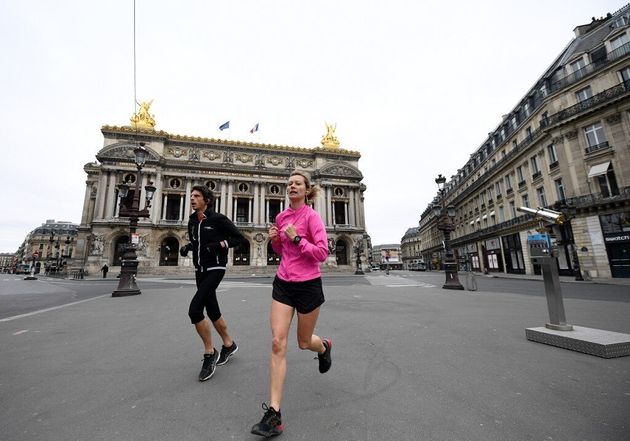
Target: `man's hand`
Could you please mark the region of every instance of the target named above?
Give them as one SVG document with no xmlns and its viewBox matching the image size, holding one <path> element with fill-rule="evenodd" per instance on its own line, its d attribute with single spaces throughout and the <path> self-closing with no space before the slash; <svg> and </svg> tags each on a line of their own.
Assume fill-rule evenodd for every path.
<svg viewBox="0 0 630 441">
<path fill-rule="evenodd" d="M 268 232 L 270 239 L 270 240 L 275 242 L 276 241 L 279 239 L 279 232 L 278 228 L 274 225 L 273 225 L 269 228 Z"/>
<path fill-rule="evenodd" d="M 185 258 L 190 250 L 190 244 L 183 246 L 180 249 L 180 255 Z"/>
<path fill-rule="evenodd" d="M 292 242 L 297 235 L 297 232 L 295 226 L 292 224 L 288 224 L 283 230 L 286 236 L 287 236 Z"/>
</svg>

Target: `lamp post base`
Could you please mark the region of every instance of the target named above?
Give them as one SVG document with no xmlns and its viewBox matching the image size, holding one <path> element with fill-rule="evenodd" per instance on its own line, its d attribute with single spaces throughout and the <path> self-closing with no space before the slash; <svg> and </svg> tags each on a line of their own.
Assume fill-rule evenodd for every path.
<svg viewBox="0 0 630 441">
<path fill-rule="evenodd" d="M 126 252 L 122 262 L 121 263 L 121 271 L 119 284 L 116 290 L 112 293 L 112 297 L 122 297 L 142 294 L 136 283 L 136 278 L 138 263 L 136 258 L 135 249 L 131 248 Z"/>
<path fill-rule="evenodd" d="M 115 290 L 112 294 L 112 297 L 120 297 L 136 295 L 142 294 L 140 290 L 136 288 L 137 289 L 119 289 Z"/>
<path fill-rule="evenodd" d="M 449 284 L 447 283 L 442 286 L 443 289 L 460 290 L 464 290 L 464 287 L 460 284 Z"/>
<path fill-rule="evenodd" d="M 357 269 L 354 274 L 357 275 L 364 275 L 364 273 L 361 269 Z"/>
</svg>

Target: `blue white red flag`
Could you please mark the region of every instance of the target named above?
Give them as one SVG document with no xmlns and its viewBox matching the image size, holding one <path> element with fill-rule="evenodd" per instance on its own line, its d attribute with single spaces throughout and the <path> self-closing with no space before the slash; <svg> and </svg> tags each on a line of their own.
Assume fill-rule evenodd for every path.
<svg viewBox="0 0 630 441">
<path fill-rule="evenodd" d="M 224 124 L 220 125 L 219 129 L 222 131 L 226 129 L 229 129 L 230 125 L 230 121 L 225 122 Z"/>
<path fill-rule="evenodd" d="M 259 129 L 259 123 L 255 123 L 257 124 L 250 130 L 251 135 L 252 134 L 258 131 Z"/>
</svg>

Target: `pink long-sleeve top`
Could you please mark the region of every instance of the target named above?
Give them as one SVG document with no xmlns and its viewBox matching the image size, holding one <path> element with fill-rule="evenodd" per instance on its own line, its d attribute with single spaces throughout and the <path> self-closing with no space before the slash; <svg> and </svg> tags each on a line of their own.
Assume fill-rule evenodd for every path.
<svg viewBox="0 0 630 441">
<path fill-rule="evenodd" d="M 327 234 L 322 220 L 319 214 L 308 205 L 304 205 L 296 210 L 289 207 L 276 216 L 276 226 L 278 227 L 280 240 L 272 241 L 272 249 L 281 256 L 281 260 L 277 275 L 283 281 L 298 282 L 314 279 L 321 276 L 320 263 L 324 261 L 328 255 Z M 295 244 L 284 234 L 283 230 L 287 224 L 294 224 L 298 235 L 302 238 L 299 244 Z"/>
</svg>

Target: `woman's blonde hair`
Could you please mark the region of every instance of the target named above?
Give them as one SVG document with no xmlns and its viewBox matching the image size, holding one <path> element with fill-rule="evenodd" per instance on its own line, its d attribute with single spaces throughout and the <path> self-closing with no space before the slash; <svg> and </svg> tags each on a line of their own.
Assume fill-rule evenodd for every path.
<svg viewBox="0 0 630 441">
<path fill-rule="evenodd" d="M 289 177 L 297 175 L 302 176 L 304 180 L 306 188 L 306 201 L 313 200 L 319 195 L 320 188 L 311 184 L 310 178 L 310 174 L 308 172 L 300 170 L 294 170 Z"/>
</svg>

